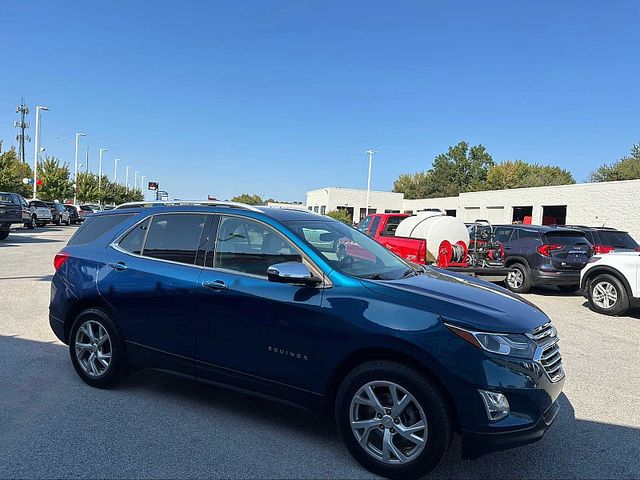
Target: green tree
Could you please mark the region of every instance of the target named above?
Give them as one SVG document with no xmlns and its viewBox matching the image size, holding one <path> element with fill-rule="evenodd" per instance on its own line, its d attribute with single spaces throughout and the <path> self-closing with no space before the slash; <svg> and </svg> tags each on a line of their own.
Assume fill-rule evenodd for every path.
<svg viewBox="0 0 640 480">
<path fill-rule="evenodd" d="M 98 182 L 98 176 L 90 172 L 79 172 L 77 178 L 76 184 L 77 192 L 77 199 L 79 203 L 89 203 L 98 202 L 99 197 Z"/>
<path fill-rule="evenodd" d="M 264 205 L 263 199 L 258 195 L 252 195 L 245 193 L 234 197 L 230 200 L 234 202 L 244 203 L 250 205 Z"/>
<path fill-rule="evenodd" d="M 32 186 L 23 183 L 23 178 L 33 178 L 33 172 L 29 165 L 20 161 L 14 147 L 0 154 L 0 191 L 5 191 L 18 193 L 27 198 L 32 197 Z"/>
<path fill-rule="evenodd" d="M 530 164 L 521 160 L 509 161 L 494 165 L 488 171 L 485 189 L 491 190 L 546 186 L 553 185 L 559 185 L 574 184 L 575 180 L 570 172 L 559 167 L 555 166 L 534 164 Z"/>
<path fill-rule="evenodd" d="M 348 225 L 353 225 L 353 222 L 350 215 L 349 215 L 348 211 L 343 209 L 344 210 L 335 210 L 327 212 L 326 215 L 334 219 L 342 222 Z"/>
<path fill-rule="evenodd" d="M 62 202 L 66 199 L 73 198 L 73 183 L 70 178 L 70 172 L 67 164 L 60 164 L 60 162 L 56 157 L 46 156 L 44 160 L 38 165 L 38 176 L 42 181 L 42 185 L 38 187 L 38 197 L 43 200 L 51 201 L 58 200 Z"/>
<path fill-rule="evenodd" d="M 462 192 L 484 190 L 486 186 L 486 181 L 489 168 L 494 165 L 494 161 L 483 145 L 469 147 L 468 143 L 461 141 L 457 145 L 450 147 L 447 152 L 439 155 L 434 159 L 432 168 L 425 173 L 421 172 L 415 174 L 401 175 L 394 183 L 394 191 L 404 193 L 406 198 L 429 198 L 455 196 Z"/>
<path fill-rule="evenodd" d="M 610 165 L 604 164 L 591 174 L 589 180 L 592 182 L 600 182 L 624 180 L 640 179 L 640 144 L 633 144 L 631 151 L 631 155 L 625 157 Z"/>
</svg>

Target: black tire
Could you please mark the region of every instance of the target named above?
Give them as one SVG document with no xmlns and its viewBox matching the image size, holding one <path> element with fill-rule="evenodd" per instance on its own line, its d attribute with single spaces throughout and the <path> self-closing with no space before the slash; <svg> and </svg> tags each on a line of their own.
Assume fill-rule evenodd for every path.
<svg viewBox="0 0 640 480">
<path fill-rule="evenodd" d="M 100 388 L 111 388 L 122 382 L 126 376 L 128 370 L 126 354 L 126 350 L 123 337 L 116 325 L 106 313 L 98 309 L 88 309 L 78 315 L 71 329 L 69 337 L 69 351 L 72 363 L 77 373 L 84 382 L 93 387 Z M 109 351 L 111 355 L 109 364 L 105 371 L 98 375 L 94 376 L 89 375 L 81 364 L 76 351 L 76 339 L 78 331 L 87 321 L 91 321 L 100 325 L 108 332 L 110 346 Z"/>
<path fill-rule="evenodd" d="M 56 227 L 57 226 L 60 226 L 62 223 L 61 219 L 62 218 L 58 217 L 55 222 Z"/>
<path fill-rule="evenodd" d="M 9 235 L 10 231 L 8 230 L 0 230 L 0 240 L 5 240 Z"/>
<path fill-rule="evenodd" d="M 527 293 L 531 288 L 531 280 L 529 271 L 527 267 L 520 263 L 515 263 L 507 267 L 514 270 L 513 274 L 509 273 L 505 282 L 506 287 L 511 291 L 515 293 Z M 509 279 L 511 275 L 514 275 L 513 281 Z"/>
<path fill-rule="evenodd" d="M 30 221 L 28 225 L 27 223 L 27 228 L 31 230 L 35 228 L 37 223 L 37 219 L 36 215 L 32 215 Z"/>
<path fill-rule="evenodd" d="M 629 297 L 625 287 L 621 281 L 615 275 L 609 274 L 600 274 L 589 282 L 587 292 L 588 301 L 591 309 L 598 313 L 612 316 L 625 314 L 629 310 L 630 306 Z M 603 289 L 607 290 L 609 285 L 615 289 L 615 294 L 616 298 L 609 308 L 605 308 L 606 303 L 601 300 L 599 301 L 597 297 L 599 296 L 596 290 L 599 286 Z M 597 298 L 594 300 L 594 295 Z"/>
<path fill-rule="evenodd" d="M 335 407 L 335 417 L 338 429 L 347 448 L 355 459 L 365 468 L 374 473 L 389 478 L 407 479 L 421 477 L 437 466 L 451 443 L 453 432 L 452 413 L 449 409 L 445 397 L 440 388 L 418 370 L 402 363 L 390 361 L 374 361 L 356 367 L 343 381 L 337 393 Z M 422 451 L 416 451 L 414 458 L 405 463 L 389 464 L 376 457 L 360 443 L 351 427 L 352 402 L 356 394 L 370 382 L 392 382 L 411 394 L 420 406 L 426 418 L 427 432 L 426 442 Z M 405 441 L 393 427 L 397 428 L 397 421 L 395 425 L 372 428 L 368 438 L 374 436 L 373 441 L 379 439 L 381 443 L 385 435 L 389 435 L 392 443 Z M 382 403 L 384 407 L 391 406 L 389 395 Z M 378 390 L 383 398 L 385 385 Z M 386 413 L 381 422 L 390 414 L 390 409 L 385 409 Z M 410 421 L 407 425 L 416 425 Z"/>
<path fill-rule="evenodd" d="M 566 293 L 574 293 L 580 290 L 580 285 L 578 284 L 574 284 L 576 285 L 559 285 L 557 286 L 560 291 Z"/>
</svg>

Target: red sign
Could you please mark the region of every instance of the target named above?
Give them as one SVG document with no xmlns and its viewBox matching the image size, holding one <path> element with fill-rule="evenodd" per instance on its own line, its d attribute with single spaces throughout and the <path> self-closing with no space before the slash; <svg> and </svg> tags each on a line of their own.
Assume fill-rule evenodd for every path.
<svg viewBox="0 0 640 480">
<path fill-rule="evenodd" d="M 148 190 L 157 190 L 158 188 L 158 182 L 148 182 Z"/>
</svg>

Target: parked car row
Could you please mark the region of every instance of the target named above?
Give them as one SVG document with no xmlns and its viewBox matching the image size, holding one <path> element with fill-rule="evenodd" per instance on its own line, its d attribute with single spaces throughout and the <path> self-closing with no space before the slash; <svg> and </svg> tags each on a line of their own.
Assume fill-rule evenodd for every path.
<svg viewBox="0 0 640 480">
<path fill-rule="evenodd" d="M 17 225 L 23 225 L 29 229 L 33 229 L 37 227 L 42 227 L 48 224 L 61 225 L 74 225 L 83 222 L 87 216 L 101 209 L 96 205 L 83 205 L 65 204 L 58 202 L 46 202 L 38 199 L 26 200 L 21 194 L 9 192 L 0 192 L 0 240 L 6 239 L 10 232 L 11 227 Z"/>
</svg>

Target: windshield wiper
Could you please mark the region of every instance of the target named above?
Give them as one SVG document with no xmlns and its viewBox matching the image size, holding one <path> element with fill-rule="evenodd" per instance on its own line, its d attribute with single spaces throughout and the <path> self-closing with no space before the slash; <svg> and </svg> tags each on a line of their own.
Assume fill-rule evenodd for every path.
<svg viewBox="0 0 640 480">
<path fill-rule="evenodd" d="M 387 277 L 378 273 L 370 275 L 364 277 L 364 278 L 372 280 L 389 280 L 391 279 Z"/>
<path fill-rule="evenodd" d="M 419 271 L 415 269 L 411 268 L 407 269 L 399 278 L 405 278 L 411 276 L 420 274 L 419 273 Z"/>
</svg>

